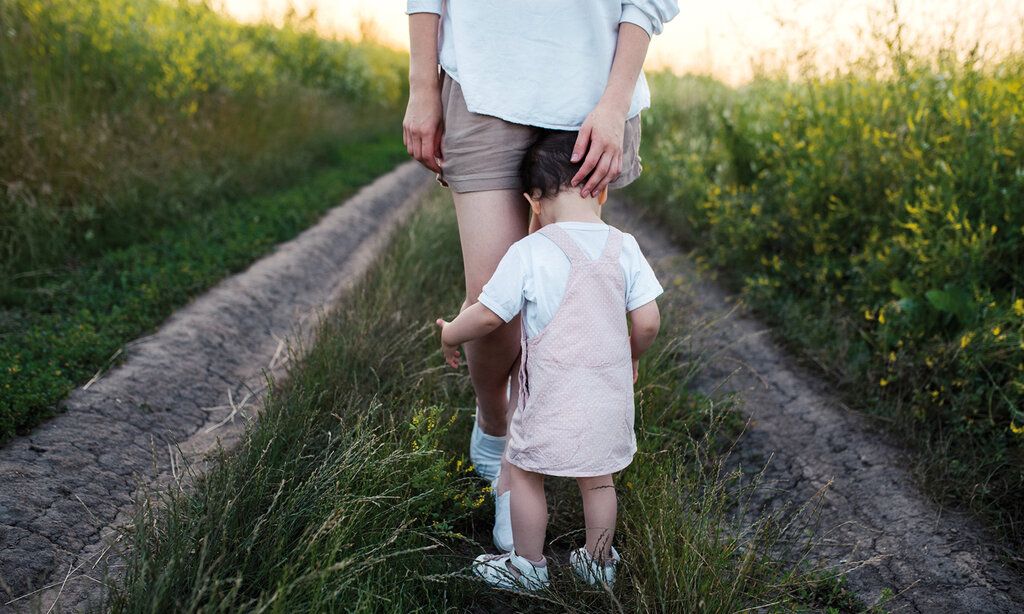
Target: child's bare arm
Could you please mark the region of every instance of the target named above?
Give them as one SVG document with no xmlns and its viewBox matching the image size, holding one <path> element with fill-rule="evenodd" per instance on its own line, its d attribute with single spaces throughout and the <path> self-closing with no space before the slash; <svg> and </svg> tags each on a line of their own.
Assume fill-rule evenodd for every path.
<svg viewBox="0 0 1024 614">
<path fill-rule="evenodd" d="M 656 301 L 652 301 L 628 313 L 630 314 L 631 325 L 630 344 L 633 363 L 634 384 L 637 379 L 639 358 L 650 348 L 660 329 L 660 313 Z"/>
<path fill-rule="evenodd" d="M 485 336 L 505 323 L 500 317 L 482 304 L 478 302 L 460 313 L 453 321 L 449 322 L 439 318 L 436 323 L 441 329 L 441 335 L 442 349 L 447 363 L 455 369 L 459 366 L 460 353 L 458 347 L 467 342 Z"/>
</svg>

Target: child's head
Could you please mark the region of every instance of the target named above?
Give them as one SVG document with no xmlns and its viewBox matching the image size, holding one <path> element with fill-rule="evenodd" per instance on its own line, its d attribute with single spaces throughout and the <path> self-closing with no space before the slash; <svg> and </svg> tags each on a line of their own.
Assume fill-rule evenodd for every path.
<svg viewBox="0 0 1024 614">
<path fill-rule="evenodd" d="M 571 186 L 571 181 L 584 162 L 571 162 L 570 159 L 579 133 L 574 131 L 542 130 L 536 140 L 526 152 L 520 170 L 521 180 L 528 198 L 532 204 L 567 199 L 582 200 L 579 196 L 579 185 L 575 187 Z M 591 205 L 595 206 L 603 204 L 607 193 L 603 191 Z"/>
</svg>

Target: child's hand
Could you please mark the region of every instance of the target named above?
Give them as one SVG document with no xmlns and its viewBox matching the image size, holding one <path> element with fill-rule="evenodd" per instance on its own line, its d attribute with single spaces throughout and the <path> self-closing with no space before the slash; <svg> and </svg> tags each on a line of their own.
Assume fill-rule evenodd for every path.
<svg viewBox="0 0 1024 614">
<path fill-rule="evenodd" d="M 638 380 L 638 369 L 639 359 L 634 358 L 632 361 L 633 382 L 635 385 Z"/>
<path fill-rule="evenodd" d="M 460 365 L 460 357 L 461 355 L 457 345 L 451 345 L 445 342 L 444 328 L 450 323 L 440 318 L 435 321 L 441 330 L 441 340 L 442 350 L 446 363 L 453 368 L 457 369 Z"/>
</svg>

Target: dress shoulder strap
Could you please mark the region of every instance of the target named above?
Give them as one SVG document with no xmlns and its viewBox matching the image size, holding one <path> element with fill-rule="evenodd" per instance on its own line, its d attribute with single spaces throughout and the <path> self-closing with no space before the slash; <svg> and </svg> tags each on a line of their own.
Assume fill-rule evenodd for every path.
<svg viewBox="0 0 1024 614">
<path fill-rule="evenodd" d="M 565 254 L 571 262 L 589 261 L 589 258 L 567 232 L 556 224 L 552 223 L 543 227 L 538 231 L 557 245 Z"/>
<path fill-rule="evenodd" d="M 604 249 L 602 254 L 601 259 L 606 260 L 618 261 L 620 257 L 623 243 L 623 233 L 619 230 L 609 225 L 609 232 Z"/>
</svg>

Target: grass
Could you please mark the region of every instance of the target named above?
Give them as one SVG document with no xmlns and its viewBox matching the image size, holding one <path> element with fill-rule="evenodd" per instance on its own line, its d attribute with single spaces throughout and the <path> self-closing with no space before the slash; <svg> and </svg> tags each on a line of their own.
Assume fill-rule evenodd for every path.
<svg viewBox="0 0 1024 614">
<path fill-rule="evenodd" d="M 964 503 L 984 518 L 1017 554 L 1024 549 L 1024 337 L 1024 166 L 1020 108 L 1024 108 L 1024 57 L 1019 52 L 995 59 L 944 50 L 926 58 L 907 51 L 897 31 L 885 55 L 872 57 L 825 76 L 808 75 L 797 80 L 767 75 L 735 90 L 706 78 L 657 76 L 657 102 L 645 118 L 644 162 L 649 173 L 635 194 L 682 241 L 695 248 L 703 263 L 744 295 L 777 330 L 780 337 L 840 383 L 854 407 L 878 417 L 880 424 L 910 441 L 917 452 L 915 470 L 940 501 Z"/>
<path fill-rule="evenodd" d="M 337 148 L 334 167 L 306 174 L 304 183 L 292 188 L 244 198 L 215 201 L 184 223 L 164 228 L 148 240 L 119 249 L 113 249 L 82 265 L 57 273 L 16 296 L 7 296 L 6 308 L 0 314 L 0 384 L 0 440 L 33 425 L 52 414 L 67 392 L 113 362 L 123 344 L 153 329 L 178 307 L 229 274 L 239 271 L 281 242 L 293 237 L 358 188 L 405 159 L 405 151 L 392 135 L 350 144 Z"/>
<path fill-rule="evenodd" d="M 404 54 L 371 41 L 330 40 L 316 34 L 312 21 L 293 18 L 278 26 L 239 24 L 213 10 L 208 3 L 190 0 L 101 0 L 89 1 L 12 0 L 0 4 L 0 232 L 0 443 L 51 415 L 68 391 L 108 365 L 124 343 L 156 327 L 173 309 L 310 225 L 328 208 L 403 159 L 397 126 L 407 64 Z"/>
<path fill-rule="evenodd" d="M 468 577 L 467 566 L 473 555 L 490 549 L 491 499 L 463 456 L 471 422 L 471 394 L 465 374 L 448 371 L 442 365 L 433 318 L 456 310 L 462 278 L 456 227 L 446 199 L 439 195 L 417 214 L 370 274 L 323 323 L 317 342 L 272 393 L 261 415 L 236 450 L 222 453 L 204 476 L 191 476 L 184 492 L 175 488 L 148 498 L 127 535 L 127 573 L 107 605 L 113 612 L 480 611 L 595 611 L 733 612 L 760 605 L 773 612 L 831 608 L 835 611 L 862 611 L 837 578 L 806 573 L 799 563 L 780 563 L 780 552 L 799 560 L 802 542 L 787 534 L 781 516 L 740 521 L 743 496 L 738 475 L 723 470 L 723 453 L 740 425 L 728 409 L 686 390 L 695 363 L 686 354 L 675 297 L 665 297 L 665 334 L 642 366 L 637 395 L 640 450 L 633 464 L 618 477 L 622 523 L 616 544 L 627 561 L 614 594 L 579 587 L 560 565 L 551 591 L 532 598 L 487 590 Z M 553 480 L 551 538 L 556 563 L 579 539 L 580 506 L 571 480 Z"/>
</svg>

